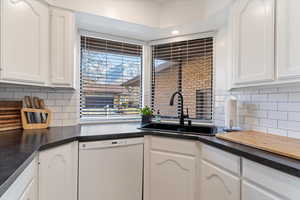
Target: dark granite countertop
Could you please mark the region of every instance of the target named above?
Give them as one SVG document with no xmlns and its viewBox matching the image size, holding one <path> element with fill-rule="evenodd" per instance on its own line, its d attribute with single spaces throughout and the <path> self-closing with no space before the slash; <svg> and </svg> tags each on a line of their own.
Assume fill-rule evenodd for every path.
<svg viewBox="0 0 300 200">
<path fill-rule="evenodd" d="M 38 151 L 74 141 L 89 141 L 127 138 L 142 137 L 145 135 L 151 135 L 192 140 L 197 140 L 204 143 L 243 157 L 284 172 L 294 176 L 300 177 L 300 161 L 270 153 L 250 147 L 222 140 L 215 137 L 207 136 L 192 135 L 177 133 L 153 131 L 144 131 L 138 129 L 139 125 L 138 123 L 123 123 L 119 124 L 110 124 L 88 125 L 52 128 L 45 130 L 33 130 L 27 131 L 23 130 L 6 132 L 0 134 L 0 197 L 33 159 Z"/>
</svg>

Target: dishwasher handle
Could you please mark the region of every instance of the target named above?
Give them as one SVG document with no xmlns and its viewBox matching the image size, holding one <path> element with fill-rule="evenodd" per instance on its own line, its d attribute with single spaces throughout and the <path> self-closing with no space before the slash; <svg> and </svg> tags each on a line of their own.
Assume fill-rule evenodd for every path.
<svg viewBox="0 0 300 200">
<path fill-rule="evenodd" d="M 142 138 L 125 139 L 107 140 L 92 142 L 83 142 L 79 144 L 79 149 L 82 150 L 95 149 L 108 148 L 122 146 L 128 146 L 132 145 L 143 144 L 144 142 L 144 138 L 140 137 Z"/>
</svg>

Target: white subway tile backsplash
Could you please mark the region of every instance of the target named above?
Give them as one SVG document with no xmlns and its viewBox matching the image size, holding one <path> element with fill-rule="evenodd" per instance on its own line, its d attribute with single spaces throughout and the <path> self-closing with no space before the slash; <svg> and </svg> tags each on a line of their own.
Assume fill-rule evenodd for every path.
<svg viewBox="0 0 300 200">
<path fill-rule="evenodd" d="M 282 111 L 295 112 L 300 112 L 300 103 L 278 103 L 278 111 Z"/>
<path fill-rule="evenodd" d="M 300 87 L 298 86 L 281 86 L 283 87 L 278 87 L 278 92 L 292 92 L 292 93 L 296 92 L 300 92 Z"/>
<path fill-rule="evenodd" d="M 36 93 L 32 93 L 32 96 L 34 96 L 38 97 L 42 99 L 47 99 L 48 98 L 48 94 L 46 93 L 38 92 Z"/>
<path fill-rule="evenodd" d="M 234 92 L 234 96 L 236 96 L 238 100 L 239 126 L 244 129 L 249 130 L 257 130 L 270 133 L 297 138 L 300 138 L 300 87 L 298 86 L 291 87 L 287 86 L 283 87 L 256 88 L 248 89 L 240 89 Z M 224 123 L 224 114 L 221 108 L 219 108 L 225 104 L 218 104 L 218 109 L 215 110 L 217 118 L 216 120 L 216 124 L 220 124 Z M 219 98 L 225 97 L 231 94 L 231 92 L 223 93 L 219 92 L 224 96 Z"/>
<path fill-rule="evenodd" d="M 268 95 L 266 94 L 256 94 L 258 95 L 254 94 L 256 95 L 252 95 L 252 99 L 251 97 L 252 101 L 257 102 L 264 101 L 268 101 Z"/>
<path fill-rule="evenodd" d="M 260 103 L 259 106 L 260 111 L 261 110 L 265 110 L 276 111 L 277 109 L 277 103 L 267 102 L 269 103 Z"/>
<path fill-rule="evenodd" d="M 300 123 L 295 121 L 278 121 L 278 128 L 289 130 L 300 131 Z"/>
<path fill-rule="evenodd" d="M 268 128 L 268 133 L 275 134 L 273 135 L 287 136 L 288 135 L 288 131 L 283 129 L 280 129 Z"/>
<path fill-rule="evenodd" d="M 78 91 L 72 90 L 61 89 L 45 88 L 24 86 L 10 85 L 4 84 L 0 84 L 0 100 L 22 100 L 26 96 L 36 96 L 40 98 L 44 99 L 46 107 L 50 109 L 53 113 L 53 119 L 50 126 L 65 126 L 74 125 L 78 124 L 79 120 L 79 96 Z"/>
<path fill-rule="evenodd" d="M 277 93 L 278 92 L 278 88 L 260 88 L 259 91 L 260 94 Z"/>
<path fill-rule="evenodd" d="M 75 109 L 76 111 L 76 106 L 63 106 L 63 112 L 74 112 Z"/>
<path fill-rule="evenodd" d="M 259 118 L 266 118 L 267 116 L 267 111 L 252 110 L 248 110 L 245 114 L 247 116 L 249 116 Z"/>
<path fill-rule="evenodd" d="M 269 94 L 268 99 L 269 97 L 268 102 L 287 102 L 288 100 L 288 94 L 286 93 L 280 93 L 276 94 Z"/>
<path fill-rule="evenodd" d="M 300 93 L 290 93 L 289 96 L 289 101 L 292 102 L 300 102 Z"/>
<path fill-rule="evenodd" d="M 292 131 L 288 130 L 288 137 L 300 139 L 300 131 Z"/>
<path fill-rule="evenodd" d="M 288 120 L 291 121 L 296 121 L 300 122 L 300 113 L 298 112 L 289 112 L 288 115 Z"/>
<path fill-rule="evenodd" d="M 271 119 L 286 120 L 288 119 L 288 114 L 287 112 L 275 111 L 268 111 L 268 118 Z"/>
<path fill-rule="evenodd" d="M 259 119 L 252 117 L 245 117 L 245 122 L 246 124 L 258 126 L 259 124 Z"/>
<path fill-rule="evenodd" d="M 273 128 L 277 128 L 277 120 L 267 119 L 260 119 L 260 126 L 263 127 Z"/>
<path fill-rule="evenodd" d="M 8 99 L 12 99 L 14 96 L 14 94 L 10 92 L 4 91 L 6 92 L 0 92 L 0 99 L 6 99 L 4 100 Z"/>
</svg>

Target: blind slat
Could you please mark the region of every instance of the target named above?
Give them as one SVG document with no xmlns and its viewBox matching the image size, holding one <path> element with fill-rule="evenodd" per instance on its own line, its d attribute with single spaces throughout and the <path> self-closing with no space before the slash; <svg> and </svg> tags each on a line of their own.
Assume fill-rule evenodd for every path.
<svg viewBox="0 0 300 200">
<path fill-rule="evenodd" d="M 165 44 L 161 44 L 152 46 L 152 84 L 151 105 L 154 110 L 160 110 L 161 115 L 168 118 L 177 118 L 180 111 L 180 106 L 169 106 L 169 101 L 172 94 L 177 91 L 181 92 L 184 97 L 184 107 L 189 109 L 190 118 L 200 120 L 200 121 L 211 122 L 213 117 L 213 54 L 213 38 L 206 38 L 204 39 L 199 39 Z M 179 103 L 179 98 L 175 100 Z"/>
<path fill-rule="evenodd" d="M 111 117 L 126 118 L 138 117 L 138 109 L 141 103 L 141 80 L 142 50 L 142 46 L 120 42 L 81 36 L 81 75 L 80 110 L 80 114 L 81 118 L 93 118 L 106 119 Z"/>
</svg>

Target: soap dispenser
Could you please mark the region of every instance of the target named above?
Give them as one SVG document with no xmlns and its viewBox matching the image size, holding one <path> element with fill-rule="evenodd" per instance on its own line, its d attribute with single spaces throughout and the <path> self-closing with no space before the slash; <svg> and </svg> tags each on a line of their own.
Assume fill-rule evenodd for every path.
<svg viewBox="0 0 300 200">
<path fill-rule="evenodd" d="M 229 132 L 233 131 L 237 131 L 241 129 L 239 128 L 238 127 L 238 116 L 237 105 L 237 101 L 236 97 L 232 96 L 230 96 L 226 99 L 225 104 L 225 130 Z"/>
<path fill-rule="evenodd" d="M 156 123 L 160 123 L 161 121 L 160 109 L 159 111 L 158 109 L 156 116 L 155 117 L 155 121 Z"/>
</svg>

